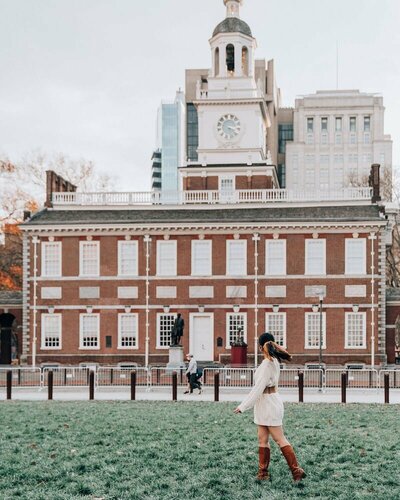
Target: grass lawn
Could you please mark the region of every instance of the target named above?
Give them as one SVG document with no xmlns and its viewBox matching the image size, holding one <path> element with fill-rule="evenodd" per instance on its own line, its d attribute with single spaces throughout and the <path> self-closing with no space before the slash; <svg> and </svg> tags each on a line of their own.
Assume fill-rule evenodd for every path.
<svg viewBox="0 0 400 500">
<path fill-rule="evenodd" d="M 48 402 L 44 403 L 0 402 L 0 500 L 20 498 L 49 500 L 82 498 L 99 499 L 241 500 L 246 499 L 280 500 L 303 499 L 367 499 L 392 500 L 400 499 L 400 489 L 398 485 L 400 458 L 400 408 L 395 406 L 361 405 L 308 405 L 286 404 L 285 423 L 287 435 L 297 452 L 300 463 L 309 474 L 303 486 L 293 485 L 285 462 L 276 446 L 272 446 L 272 483 L 256 483 L 257 455 L 256 427 L 252 422 L 252 412 L 235 416 L 232 411 L 235 405 L 226 403 L 106 402 Z"/>
</svg>

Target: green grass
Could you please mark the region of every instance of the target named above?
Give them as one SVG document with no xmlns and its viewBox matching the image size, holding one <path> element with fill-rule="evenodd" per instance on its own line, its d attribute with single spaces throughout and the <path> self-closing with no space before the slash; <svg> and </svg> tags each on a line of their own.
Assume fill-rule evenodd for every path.
<svg viewBox="0 0 400 500">
<path fill-rule="evenodd" d="M 84 498 L 122 499 L 225 500 L 261 499 L 265 500 L 318 499 L 352 500 L 363 499 L 400 500 L 400 490 L 397 484 L 400 459 L 399 430 L 400 426 L 399 407 L 371 405 L 305 405 L 287 404 L 285 420 L 286 434 L 297 452 L 300 463 L 309 474 L 303 486 L 293 485 L 285 462 L 276 446 L 272 444 L 271 483 L 257 483 L 254 479 L 257 467 L 257 452 L 256 427 L 252 422 L 252 413 L 233 415 L 233 404 L 142 402 L 50 402 L 42 403 L 0 402 L 0 499 L 50 500 Z"/>
</svg>

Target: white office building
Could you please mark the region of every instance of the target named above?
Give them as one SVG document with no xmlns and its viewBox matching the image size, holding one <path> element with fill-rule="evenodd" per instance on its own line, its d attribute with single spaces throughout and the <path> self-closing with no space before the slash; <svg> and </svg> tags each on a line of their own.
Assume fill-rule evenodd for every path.
<svg viewBox="0 0 400 500">
<path fill-rule="evenodd" d="M 337 90 L 335 91 L 319 91 L 315 94 L 304 96 L 296 100 L 294 114 L 294 141 L 286 143 L 286 185 L 288 189 L 311 191 L 329 190 L 334 191 L 350 185 L 366 184 L 372 162 L 382 165 L 381 172 L 385 175 L 392 170 L 392 141 L 390 135 L 384 135 L 384 114 L 383 97 L 376 94 L 361 93 L 357 90 Z"/>
</svg>

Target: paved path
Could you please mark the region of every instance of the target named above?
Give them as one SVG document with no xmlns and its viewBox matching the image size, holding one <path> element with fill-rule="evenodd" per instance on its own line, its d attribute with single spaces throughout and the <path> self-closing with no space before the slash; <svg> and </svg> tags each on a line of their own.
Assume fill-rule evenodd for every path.
<svg viewBox="0 0 400 500">
<path fill-rule="evenodd" d="M 384 403 L 384 389 L 371 389 L 367 390 L 347 389 L 347 403 Z M 341 403 L 341 390 L 331 389 L 321 392 L 315 389 L 304 389 L 304 403 Z M 139 386 L 136 391 L 136 399 L 140 401 L 172 401 L 172 388 L 153 388 L 149 391 Z M 83 401 L 89 399 L 89 391 L 87 387 L 81 388 L 54 388 L 53 399 L 61 401 Z M 101 388 L 95 390 L 95 400 L 130 400 L 130 387 L 116 387 L 114 388 Z M 12 399 L 22 401 L 47 401 L 47 388 L 39 389 L 13 388 Z M 178 388 L 178 401 L 214 401 L 214 388 L 206 388 L 201 395 L 196 394 L 188 395 L 183 394 L 184 388 Z M 220 401 L 236 403 L 241 401 L 249 391 L 249 389 L 220 389 Z M 280 393 L 284 402 L 298 402 L 298 391 L 290 389 L 281 389 Z M 390 394 L 390 404 L 400 404 L 400 389 L 391 389 Z M 5 388 L 0 388 L 0 401 L 4 401 L 6 397 Z"/>
</svg>

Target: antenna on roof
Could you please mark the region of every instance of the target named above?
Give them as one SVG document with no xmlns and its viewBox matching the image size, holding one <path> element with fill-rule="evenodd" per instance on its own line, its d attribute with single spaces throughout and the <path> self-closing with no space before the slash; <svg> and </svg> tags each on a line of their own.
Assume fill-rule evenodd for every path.
<svg viewBox="0 0 400 500">
<path fill-rule="evenodd" d="M 339 87 L 339 44 L 337 40 L 336 45 L 336 88 L 338 91 Z"/>
</svg>

